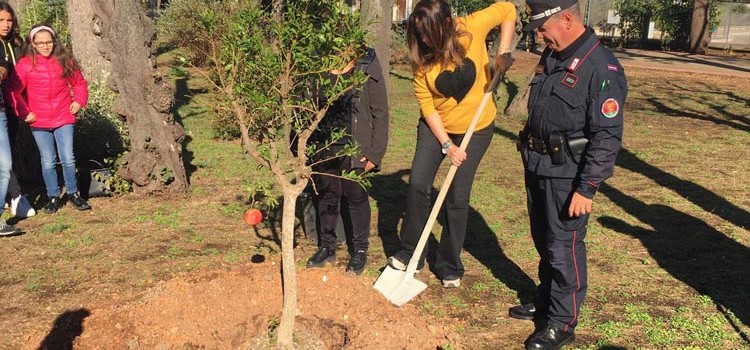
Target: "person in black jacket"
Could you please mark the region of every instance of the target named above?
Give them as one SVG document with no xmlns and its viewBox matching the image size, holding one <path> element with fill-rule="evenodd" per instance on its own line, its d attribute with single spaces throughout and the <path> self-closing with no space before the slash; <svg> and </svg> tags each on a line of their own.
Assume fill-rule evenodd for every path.
<svg viewBox="0 0 750 350">
<path fill-rule="evenodd" d="M 16 61 L 21 58 L 20 51 L 22 40 L 19 34 L 19 24 L 14 10 L 9 4 L 2 2 L 0 7 L 0 81 L 5 81 L 13 72 Z M 7 193 L 12 216 L 21 217 L 30 217 L 36 214 L 35 210 L 23 193 L 15 172 L 11 169 L 10 180 Z M 8 118 L 8 134 L 11 148 L 15 149 L 15 140 L 18 129 L 18 119 L 13 113 L 13 108 L 4 108 Z"/>
<path fill-rule="evenodd" d="M 525 29 L 536 29 L 547 45 L 543 53 L 530 87 L 528 120 L 519 138 L 525 173 L 525 180 L 532 238 L 540 258 L 538 269 L 540 283 L 534 305 L 519 305 L 508 310 L 511 317 L 536 321 L 544 327 L 532 334 L 526 342 L 526 349 L 558 349 L 573 340 L 581 309 L 587 290 L 586 228 L 597 188 L 613 174 L 616 156 L 621 146 L 623 131 L 623 109 L 628 89 L 623 68 L 611 52 L 602 45 L 594 31 L 582 23 L 578 0 L 529 0 L 530 22 Z"/>
<path fill-rule="evenodd" d="M 337 130 L 345 131 L 344 137 L 335 139 L 320 156 L 324 160 L 315 166 L 313 179 L 318 195 L 318 212 L 320 225 L 318 250 L 307 262 L 307 267 L 321 267 L 335 258 L 337 220 L 341 212 L 342 202 L 347 211 L 343 213 L 351 223 L 352 231 L 352 253 L 346 270 L 360 275 L 366 265 L 371 214 L 368 191 L 358 183 L 341 177 L 342 171 L 354 171 L 360 173 L 379 170 L 387 147 L 389 115 L 387 91 L 380 63 L 373 49 L 366 49 L 365 53 L 359 61 L 353 60 L 343 69 L 330 72 L 332 80 L 362 71 L 368 78 L 361 88 L 351 89 L 332 103 L 310 141 L 325 144 Z M 352 145 L 357 147 L 356 156 L 337 156 L 346 147 Z"/>
</svg>

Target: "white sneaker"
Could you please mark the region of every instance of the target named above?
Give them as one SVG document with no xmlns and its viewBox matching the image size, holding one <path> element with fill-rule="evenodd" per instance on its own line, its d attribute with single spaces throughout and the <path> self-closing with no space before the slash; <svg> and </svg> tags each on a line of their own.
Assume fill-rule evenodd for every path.
<svg viewBox="0 0 750 350">
<path fill-rule="evenodd" d="M 21 217 L 31 217 L 36 215 L 36 211 L 31 205 L 27 198 L 24 196 L 19 196 L 11 199 L 10 211 L 12 216 Z"/>
</svg>

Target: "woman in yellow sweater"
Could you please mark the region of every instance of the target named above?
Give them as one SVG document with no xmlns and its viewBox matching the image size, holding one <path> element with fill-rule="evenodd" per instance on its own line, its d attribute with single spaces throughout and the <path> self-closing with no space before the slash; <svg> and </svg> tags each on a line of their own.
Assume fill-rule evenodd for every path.
<svg viewBox="0 0 750 350">
<path fill-rule="evenodd" d="M 430 211 L 430 193 L 437 170 L 446 155 L 454 165 L 459 167 L 445 201 L 446 219 L 433 269 L 446 288 L 458 287 L 465 270 L 460 258 L 466 231 L 470 193 L 475 172 L 492 138 L 496 108 L 494 102 L 488 105 L 481 116 L 471 140 L 465 152 L 458 147 L 478 107 L 491 78 L 489 57 L 484 40 L 491 29 L 500 26 L 500 43 L 494 66 L 497 74 L 504 74 L 513 62 L 510 52 L 517 11 L 511 2 L 499 2 L 465 17 L 452 18 L 450 8 L 446 0 L 420 0 L 407 21 L 407 35 L 414 76 L 414 88 L 421 112 L 418 128 L 416 152 L 412 163 L 405 216 L 401 229 L 401 249 L 387 260 L 393 269 L 405 270 L 416 246 Z M 424 253 L 418 267 L 424 265 Z"/>
</svg>

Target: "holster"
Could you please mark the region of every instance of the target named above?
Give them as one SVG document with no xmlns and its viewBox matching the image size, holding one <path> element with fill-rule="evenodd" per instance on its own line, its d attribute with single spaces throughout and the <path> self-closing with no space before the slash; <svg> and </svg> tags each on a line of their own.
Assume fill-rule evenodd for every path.
<svg viewBox="0 0 750 350">
<path fill-rule="evenodd" d="M 587 138 L 582 137 L 578 138 L 568 139 L 567 142 L 571 155 L 572 159 L 577 163 L 579 163 L 589 141 Z"/>
<path fill-rule="evenodd" d="M 565 148 L 565 140 L 564 136 L 560 133 L 551 133 L 548 143 L 549 145 L 549 151 L 551 159 L 551 163 L 554 165 L 563 165 L 565 162 L 565 154 L 564 156 Z"/>
</svg>

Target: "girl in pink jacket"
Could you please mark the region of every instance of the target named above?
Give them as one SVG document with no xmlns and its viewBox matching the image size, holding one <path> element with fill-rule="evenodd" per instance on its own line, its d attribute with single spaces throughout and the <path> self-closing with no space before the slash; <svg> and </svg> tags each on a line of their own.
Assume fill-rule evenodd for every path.
<svg viewBox="0 0 750 350">
<path fill-rule="evenodd" d="M 16 64 L 14 73 L 7 83 L 8 97 L 18 117 L 23 119 L 30 127 L 40 153 L 42 173 L 49 202 L 42 210 L 47 213 L 54 213 L 60 208 L 61 202 L 56 167 L 59 157 L 62 167 L 65 187 L 68 199 L 77 210 L 91 209 L 88 203 L 78 194 L 75 166 L 76 162 L 73 149 L 75 116 L 87 102 L 88 94 L 87 84 L 75 60 L 58 40 L 55 31 L 48 26 L 38 25 L 31 29 L 22 49 L 24 56 Z"/>
</svg>

